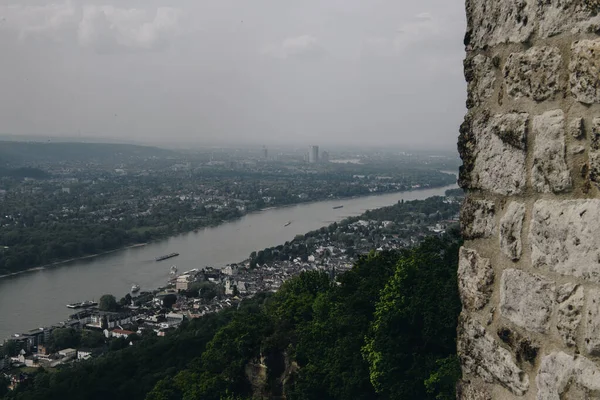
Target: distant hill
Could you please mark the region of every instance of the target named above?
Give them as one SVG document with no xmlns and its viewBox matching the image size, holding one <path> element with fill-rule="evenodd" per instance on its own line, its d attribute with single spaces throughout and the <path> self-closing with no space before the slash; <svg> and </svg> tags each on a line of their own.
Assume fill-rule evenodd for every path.
<svg viewBox="0 0 600 400">
<path fill-rule="evenodd" d="M 130 158 L 136 158 L 140 159 L 154 157 L 166 157 L 178 155 L 173 151 L 155 147 L 125 144 L 88 143 L 66 142 L 34 142 L 0 141 L 0 165 L 22 166 L 27 165 L 37 165 L 45 163 L 53 163 L 65 161 L 113 162 Z"/>
</svg>

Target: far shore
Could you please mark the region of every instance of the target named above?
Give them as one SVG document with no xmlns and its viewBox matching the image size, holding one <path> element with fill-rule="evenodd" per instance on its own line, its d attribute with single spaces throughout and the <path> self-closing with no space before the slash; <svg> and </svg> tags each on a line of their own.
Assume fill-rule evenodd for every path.
<svg viewBox="0 0 600 400">
<path fill-rule="evenodd" d="M 55 262 L 41 266 L 31 268 L 4 275 L 0 275 L 0 279 L 4 278 L 18 275 L 30 272 L 40 271 L 45 269 L 51 267 L 67 263 L 80 260 L 93 258 L 104 255 L 123 250 L 131 248 L 141 247 L 147 245 L 147 243 L 140 243 L 137 244 L 121 247 L 115 249 L 93 254 L 79 257 L 72 258 Z"/>
<path fill-rule="evenodd" d="M 149 242 L 125 246 L 102 252 L 89 255 L 62 260 L 47 264 L 42 266 L 34 267 L 8 274 L 0 275 L 0 279 L 36 271 L 40 271 L 51 267 L 60 265 L 75 261 L 93 258 L 123 250 L 144 246 L 155 241 L 163 240 L 169 237 L 174 237 L 182 234 L 186 234 L 200 229 L 204 229 L 220 225 L 226 223 L 231 222 L 231 220 L 224 220 L 220 223 L 201 227 L 188 231 L 175 233 L 164 237 L 158 238 Z M 389 195 L 395 193 L 405 193 L 422 190 L 438 189 L 447 186 L 451 186 L 451 184 L 445 185 L 415 188 L 410 188 L 406 190 L 385 192 L 381 193 L 373 193 L 362 195 L 346 196 L 342 196 L 313 201 L 293 203 L 293 204 L 280 205 L 263 209 L 255 210 L 237 218 L 241 218 L 249 214 L 262 212 L 274 209 L 278 209 L 313 203 L 332 201 L 338 201 L 349 200 L 364 197 Z M 439 171 L 451 175 L 458 175 L 450 171 Z"/>
</svg>

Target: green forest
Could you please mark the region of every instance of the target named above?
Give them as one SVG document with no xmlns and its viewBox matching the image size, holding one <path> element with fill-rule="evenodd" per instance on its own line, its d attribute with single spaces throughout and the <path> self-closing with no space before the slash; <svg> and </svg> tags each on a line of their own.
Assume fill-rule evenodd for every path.
<svg viewBox="0 0 600 400">
<path fill-rule="evenodd" d="M 178 330 L 164 338 L 145 337 L 126 349 L 110 352 L 98 358 L 53 370 L 38 370 L 33 377 L 5 397 L 12 400 L 47 399 L 85 399 L 172 400 L 176 399 L 241 400 L 274 398 L 303 399 L 416 399 L 446 400 L 455 398 L 455 384 L 461 375 L 456 353 L 456 323 L 461 307 L 457 289 L 456 272 L 460 240 L 455 232 L 441 238 L 431 237 L 417 247 L 399 252 L 373 252 L 359 258 L 351 270 L 336 277 L 322 272 L 306 272 L 288 281 L 274 294 L 260 294 L 241 303 L 239 307 L 187 322 Z"/>
</svg>

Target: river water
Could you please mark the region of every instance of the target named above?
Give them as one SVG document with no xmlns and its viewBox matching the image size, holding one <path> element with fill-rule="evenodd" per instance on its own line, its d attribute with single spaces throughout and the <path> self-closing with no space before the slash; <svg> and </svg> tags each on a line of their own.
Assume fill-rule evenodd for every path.
<svg viewBox="0 0 600 400">
<path fill-rule="evenodd" d="M 291 240 L 298 234 L 303 234 L 350 216 L 360 215 L 366 211 L 394 204 L 400 200 L 416 200 L 444 194 L 445 190 L 458 187 L 452 184 L 446 187 L 341 200 L 325 201 L 263 211 L 247 215 L 238 220 L 218 226 L 180 235 L 141 247 L 130 248 L 88 259 L 74 261 L 38 271 L 33 271 L 0 279 L 0 340 L 13 334 L 44 326 L 48 326 L 66 319 L 73 312 L 64 305 L 73 302 L 87 300 L 98 300 L 101 295 L 107 293 L 114 294 L 118 299 L 128 292 L 133 283 L 139 284 L 143 290 L 151 290 L 166 284 L 169 274 L 169 267 L 175 263 L 180 271 L 207 266 L 219 267 L 246 259 L 251 252 L 278 245 Z M 155 261 L 156 257 L 177 251 L 181 256 L 160 262 Z M 345 206 L 338 209 L 331 208 L 339 205 Z M 288 226 L 284 226 L 288 221 L 293 222 Z"/>
</svg>

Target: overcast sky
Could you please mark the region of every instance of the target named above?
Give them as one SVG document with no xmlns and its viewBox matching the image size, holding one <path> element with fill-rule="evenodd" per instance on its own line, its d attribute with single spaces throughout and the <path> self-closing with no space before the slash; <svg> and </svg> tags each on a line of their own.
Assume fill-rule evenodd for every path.
<svg viewBox="0 0 600 400">
<path fill-rule="evenodd" d="M 138 0 L 77 0 L 53 3 L 39 0 L 3 0 L 0 5 L 0 133 L 114 138 L 145 142 L 215 143 L 219 142 L 321 144 L 331 143 L 455 147 L 458 128 L 465 110 L 466 87 L 462 73 L 463 39 L 465 27 L 464 0 L 182 0 L 172 1 Z"/>
</svg>

